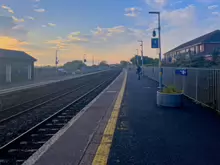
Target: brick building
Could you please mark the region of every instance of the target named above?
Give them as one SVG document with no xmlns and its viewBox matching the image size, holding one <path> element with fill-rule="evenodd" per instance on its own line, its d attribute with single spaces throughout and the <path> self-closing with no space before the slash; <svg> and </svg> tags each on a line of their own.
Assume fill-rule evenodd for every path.
<svg viewBox="0 0 220 165">
<path fill-rule="evenodd" d="M 203 56 L 207 58 L 211 55 L 214 49 L 219 49 L 220 47 L 220 30 L 216 30 L 214 31 L 199 37 L 190 41 L 180 45 L 173 49 L 169 51 L 164 54 L 164 59 L 165 57 L 166 62 L 172 62 L 176 60 L 178 56 L 183 56 L 186 58 L 190 56 L 188 55 L 194 56 L 192 55 L 199 56 Z"/>
<path fill-rule="evenodd" d="M 26 53 L 21 51 L 8 50 L 4 49 L 0 49 L 0 84 L 23 81 L 32 80 L 34 77 L 34 62 L 37 60 Z"/>
</svg>

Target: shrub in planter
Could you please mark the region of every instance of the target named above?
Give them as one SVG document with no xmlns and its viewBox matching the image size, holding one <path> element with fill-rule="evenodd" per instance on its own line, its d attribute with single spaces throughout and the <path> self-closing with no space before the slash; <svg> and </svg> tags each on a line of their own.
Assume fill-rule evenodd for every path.
<svg viewBox="0 0 220 165">
<path fill-rule="evenodd" d="M 177 90 L 175 86 L 167 86 L 169 87 L 165 87 L 162 91 L 157 91 L 157 104 L 158 106 L 175 107 L 181 107 L 182 105 L 182 91 L 178 90 Z"/>
</svg>

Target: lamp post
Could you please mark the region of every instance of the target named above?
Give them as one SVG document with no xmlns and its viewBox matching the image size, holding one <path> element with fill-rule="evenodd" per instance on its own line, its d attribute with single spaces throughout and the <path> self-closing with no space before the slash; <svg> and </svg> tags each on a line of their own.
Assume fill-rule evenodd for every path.
<svg viewBox="0 0 220 165">
<path fill-rule="evenodd" d="M 141 53 L 142 63 L 142 68 L 143 66 L 143 41 L 142 40 L 138 40 L 138 42 L 142 43 L 140 45 L 141 49 Z"/>
<path fill-rule="evenodd" d="M 56 69 L 56 73 L 58 71 L 57 66 L 59 62 L 58 57 L 58 53 L 59 49 L 57 47 L 55 55 L 55 61 Z"/>
<path fill-rule="evenodd" d="M 157 27 L 158 31 L 159 38 L 158 36 L 159 43 L 158 47 L 159 45 L 159 89 L 162 90 L 162 76 L 163 72 L 162 74 L 161 59 L 162 61 L 161 56 L 161 33 L 160 18 L 160 12 L 149 12 L 149 14 L 156 14 L 158 17 L 158 29 Z"/>
<path fill-rule="evenodd" d="M 83 57 L 83 63 L 86 64 L 86 54 L 84 54 Z"/>
<path fill-rule="evenodd" d="M 138 49 L 136 49 L 137 53 L 136 58 L 137 65 L 139 65 L 138 54 Z"/>
<path fill-rule="evenodd" d="M 92 55 L 92 67 L 94 64 L 94 55 Z"/>
</svg>

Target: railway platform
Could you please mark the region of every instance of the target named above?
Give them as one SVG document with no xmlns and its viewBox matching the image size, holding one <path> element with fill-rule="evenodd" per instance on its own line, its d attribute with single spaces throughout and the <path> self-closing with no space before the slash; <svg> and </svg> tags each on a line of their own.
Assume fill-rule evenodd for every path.
<svg viewBox="0 0 220 165">
<path fill-rule="evenodd" d="M 126 89 L 121 108 L 110 152 L 108 158 L 108 164 L 111 165 L 220 165 L 220 159 L 219 153 L 220 147 L 220 118 L 215 111 L 194 103 L 190 100 L 185 98 L 183 108 L 167 108 L 157 107 L 156 102 L 156 94 L 158 83 L 146 77 L 139 81 L 136 78 L 135 73 L 129 73 L 128 76 Z"/>
<path fill-rule="evenodd" d="M 125 88 L 125 84 L 127 72 L 122 72 L 104 91 L 100 94 L 88 105 L 82 110 L 65 126 L 58 132 L 37 151 L 27 160 L 22 165 L 43 165 L 41 164 L 50 165 L 75 165 L 84 164 L 88 165 L 92 163 L 94 156 L 102 138 L 103 133 L 106 126 L 114 108 L 116 101 L 118 104 L 118 97 L 122 98 L 123 94 L 123 89 Z"/>
<path fill-rule="evenodd" d="M 61 77 L 63 76 L 59 77 L 54 77 L 42 80 L 37 80 L 25 82 L 18 83 L 14 84 L 10 84 L 6 86 L 0 86 L 0 95 L 3 94 L 4 94 L 17 91 L 23 90 L 31 88 L 38 87 L 46 85 L 53 83 L 61 82 L 62 81 L 69 80 L 74 78 L 78 78 L 80 77 L 89 75 L 94 74 L 101 72 L 103 72 L 104 71 L 100 71 L 96 72 L 86 73 L 84 74 L 72 75 Z"/>
<path fill-rule="evenodd" d="M 122 73 L 114 82 L 99 95 L 86 107 L 80 112 L 62 129 L 55 135 L 27 160 L 23 165 L 43 165 L 41 164 L 53 165 L 120 165 L 193 165 L 197 164 L 202 165 L 220 165 L 219 151 L 220 147 L 220 118 L 215 111 L 197 104 L 184 97 L 184 106 L 181 108 L 169 108 L 157 107 L 156 102 L 156 94 L 158 83 L 146 77 L 138 81 L 134 71 L 128 71 Z"/>
</svg>

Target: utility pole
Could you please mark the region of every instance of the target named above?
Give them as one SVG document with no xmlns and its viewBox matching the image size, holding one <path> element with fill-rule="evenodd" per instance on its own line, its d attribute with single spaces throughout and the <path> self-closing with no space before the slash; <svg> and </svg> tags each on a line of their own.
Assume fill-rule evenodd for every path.
<svg viewBox="0 0 220 165">
<path fill-rule="evenodd" d="M 94 65 L 94 54 L 92 57 L 92 65 Z"/>
<path fill-rule="evenodd" d="M 136 57 L 136 62 L 138 66 L 139 64 L 138 57 L 139 51 L 138 53 L 138 49 L 136 49 L 137 52 Z"/>
<path fill-rule="evenodd" d="M 83 59 L 83 63 L 86 64 L 86 54 L 84 54 Z"/>
<path fill-rule="evenodd" d="M 57 47 L 55 55 L 55 59 L 56 71 L 57 73 L 57 66 L 59 62 L 58 57 L 58 49 Z"/>
</svg>

